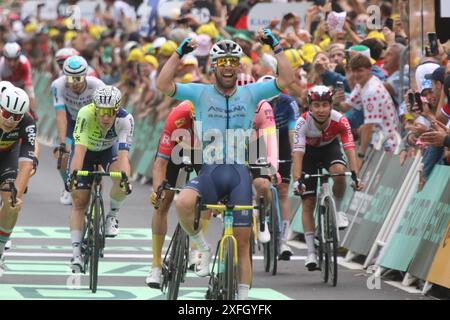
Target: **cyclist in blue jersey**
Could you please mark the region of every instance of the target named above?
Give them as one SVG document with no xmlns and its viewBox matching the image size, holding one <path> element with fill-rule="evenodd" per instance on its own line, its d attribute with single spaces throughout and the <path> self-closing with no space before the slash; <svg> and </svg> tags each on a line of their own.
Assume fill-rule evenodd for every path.
<svg viewBox="0 0 450 320">
<path fill-rule="evenodd" d="M 278 172 L 280 173 L 283 182 L 277 186 L 279 197 L 279 201 L 281 221 L 280 248 L 279 260 L 289 260 L 293 253 L 291 249 L 287 244 L 287 240 L 290 221 L 291 210 L 288 192 L 290 182 L 292 162 L 291 161 L 291 153 L 296 122 L 300 115 L 299 110 L 299 106 L 294 98 L 285 94 L 280 94 L 268 100 L 272 107 L 278 132 L 279 152 L 279 160 L 280 160 Z M 260 77 L 257 82 L 273 81 L 274 77 L 269 75 Z"/>
<path fill-rule="evenodd" d="M 200 175 L 188 183 L 179 196 L 176 207 L 180 224 L 197 246 L 201 256 L 195 270 L 199 276 L 208 276 L 211 250 L 205 239 L 200 227 L 198 233 L 193 228 L 196 198 L 200 194 L 205 203 L 216 203 L 225 196 L 228 196 L 228 204 L 251 205 L 252 199 L 251 178 L 245 163 L 245 152 L 238 151 L 245 148 L 245 140 L 249 137 L 256 108 L 260 100 L 272 97 L 294 82 L 294 74 L 279 42 L 268 28 L 257 32 L 260 40 L 271 47 L 277 60 L 280 77 L 272 81 L 237 87 L 236 83 L 242 48 L 232 40 L 222 40 L 213 45 L 210 55 L 216 83 L 211 85 L 201 84 L 185 84 L 175 83 L 174 79 L 181 57 L 197 48 L 194 39 L 186 38 L 164 66 L 157 79 L 157 88 L 166 94 L 178 100 L 191 100 L 195 107 L 196 127 L 203 149 L 203 162 Z M 238 299 L 247 299 L 252 276 L 249 248 L 251 211 L 234 212 L 234 232 L 238 245 Z M 235 132 L 235 137 L 229 138 Z M 247 135 L 242 131 L 248 131 Z M 241 131 L 236 133 L 237 128 Z"/>
</svg>

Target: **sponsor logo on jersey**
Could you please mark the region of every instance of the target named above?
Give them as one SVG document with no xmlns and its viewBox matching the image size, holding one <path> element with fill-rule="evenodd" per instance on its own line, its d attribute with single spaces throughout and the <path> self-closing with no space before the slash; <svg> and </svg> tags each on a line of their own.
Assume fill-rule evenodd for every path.
<svg viewBox="0 0 450 320">
<path fill-rule="evenodd" d="M 182 118 L 175 121 L 175 123 L 176 127 L 179 128 L 183 126 L 186 122 L 184 118 Z"/>
</svg>

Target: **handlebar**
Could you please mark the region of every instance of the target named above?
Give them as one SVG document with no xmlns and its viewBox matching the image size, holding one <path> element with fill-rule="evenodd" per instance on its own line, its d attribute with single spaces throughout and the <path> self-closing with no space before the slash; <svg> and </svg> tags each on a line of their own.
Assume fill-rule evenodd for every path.
<svg viewBox="0 0 450 320">
<path fill-rule="evenodd" d="M 328 179 L 332 177 L 350 176 L 355 184 L 355 187 L 358 188 L 359 186 L 359 181 L 357 175 L 355 171 L 350 171 L 352 172 L 336 173 L 328 173 L 312 174 L 308 174 L 302 173 L 301 177 L 298 180 L 299 184 L 302 185 L 304 181 L 305 180 L 323 178 Z M 295 196 L 296 195 L 300 195 L 300 193 L 294 191 Z"/>
<path fill-rule="evenodd" d="M 67 154 L 70 153 L 66 151 L 66 145 L 65 143 L 61 143 L 56 149 L 58 152 L 59 150 L 59 154 L 57 162 L 57 169 L 60 170 L 61 168 L 63 154 Z"/>
<path fill-rule="evenodd" d="M 128 177 L 124 171 L 118 172 L 89 171 L 83 170 L 74 170 L 71 177 L 70 184 L 71 188 L 73 188 L 75 183 L 75 178 L 79 176 L 90 177 L 101 177 L 105 176 L 113 178 L 117 178 L 120 179 L 120 186 L 121 188 L 125 188 L 125 193 L 130 194 L 132 190 L 129 182 Z"/>
</svg>

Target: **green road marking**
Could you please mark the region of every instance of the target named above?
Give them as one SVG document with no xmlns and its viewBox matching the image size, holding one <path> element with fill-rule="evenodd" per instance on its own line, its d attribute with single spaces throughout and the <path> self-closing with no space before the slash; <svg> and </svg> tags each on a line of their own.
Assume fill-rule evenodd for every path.
<svg viewBox="0 0 450 320">
<path fill-rule="evenodd" d="M 2 289 L 0 292 L 0 299 L 17 300 L 29 299 L 32 300 L 37 299 L 41 300 L 45 299 L 62 300 L 99 300 L 110 299 L 133 300 L 142 300 L 155 299 L 166 300 L 165 296 L 159 289 L 151 289 L 145 286 L 139 287 L 126 287 L 108 286 L 102 287 L 100 284 L 95 295 L 85 287 L 78 289 L 71 289 L 67 286 L 43 285 L 20 285 L 2 284 Z M 289 300 L 290 298 L 272 289 L 268 289 L 252 288 L 249 292 L 249 299 L 280 300 Z M 179 296 L 179 300 L 196 300 L 203 299 L 207 289 L 206 287 L 198 287 L 194 288 L 180 288 Z"/>
<path fill-rule="evenodd" d="M 23 250 L 21 251 L 30 250 L 38 251 L 42 252 L 42 250 L 55 251 L 63 251 L 72 253 L 72 246 L 54 245 L 22 245 L 20 244 L 16 245 L 13 241 L 11 252 L 17 252 L 17 250 Z M 144 254 L 151 254 L 152 252 L 151 246 L 124 246 L 126 245 L 119 246 L 107 245 L 105 250 L 105 254 L 116 252 L 131 252 L 136 253 L 138 252 Z M 167 249 L 167 247 L 163 247 L 163 254 Z"/>
<path fill-rule="evenodd" d="M 48 227 L 32 226 L 28 227 L 24 226 L 19 226 L 14 229 L 12 236 L 12 239 L 17 238 L 35 238 L 33 239 L 41 238 L 64 239 L 70 239 L 70 232 L 69 227 Z M 121 228 L 119 234 L 116 238 L 112 239 L 108 239 L 108 241 L 123 240 L 152 240 L 152 234 L 150 228 Z M 170 240 L 170 236 L 166 236 L 166 240 Z"/>
<path fill-rule="evenodd" d="M 35 261 L 31 260 L 12 260 L 11 257 L 6 257 L 6 268 L 3 277 L 7 277 L 9 275 L 20 275 L 35 276 L 39 275 L 54 276 L 68 276 L 73 275 L 69 266 L 69 261 L 45 261 L 39 260 Z M 99 266 L 99 276 L 126 277 L 141 277 L 145 278 L 150 270 L 151 264 L 150 260 L 147 262 L 118 262 L 100 261 Z M 191 278 L 197 278 L 197 276 L 190 270 L 185 277 Z M 83 274 L 82 273 L 82 277 L 88 276 Z"/>
</svg>

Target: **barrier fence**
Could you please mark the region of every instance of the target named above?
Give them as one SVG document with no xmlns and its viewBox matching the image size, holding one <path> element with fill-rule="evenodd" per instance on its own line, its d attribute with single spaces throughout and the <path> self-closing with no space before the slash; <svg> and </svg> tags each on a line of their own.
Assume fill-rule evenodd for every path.
<svg viewBox="0 0 450 320">
<path fill-rule="evenodd" d="M 366 185 L 364 192 L 354 192 L 348 187 L 342 204 L 349 217 L 350 224 L 342 238 L 342 246 L 349 250 L 346 260 L 350 260 L 357 255 L 367 256 L 364 267 L 374 264 L 378 267 L 378 275 L 387 268 L 407 272 L 404 282 L 413 278 L 421 279 L 450 289 L 450 167 L 437 165 L 422 191 L 416 192 L 421 159 L 420 155 L 408 159 L 401 166 L 399 156 L 372 149 L 361 171 L 362 182 Z M 131 165 L 137 174 L 150 177 L 155 153 L 164 124 L 163 120 L 156 123 L 148 116 L 142 119 L 135 119 L 135 131 L 133 147 L 130 152 Z M 38 126 L 38 135 L 40 139 L 55 145 L 56 135 L 55 114 L 50 93 L 51 77 L 47 74 L 35 72 L 33 76 L 37 102 Z M 291 224 L 292 231 L 303 233 L 301 218 L 301 204 L 298 206 L 299 198 L 290 197 L 291 203 L 296 210 Z M 127 110 L 133 112 L 132 106 L 128 106 Z"/>
</svg>

